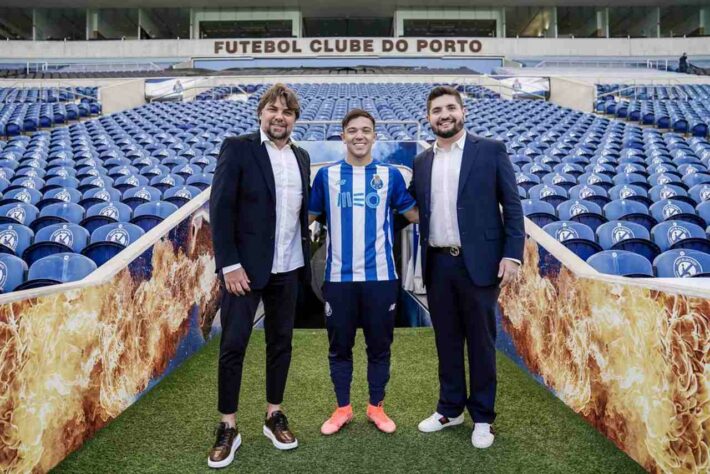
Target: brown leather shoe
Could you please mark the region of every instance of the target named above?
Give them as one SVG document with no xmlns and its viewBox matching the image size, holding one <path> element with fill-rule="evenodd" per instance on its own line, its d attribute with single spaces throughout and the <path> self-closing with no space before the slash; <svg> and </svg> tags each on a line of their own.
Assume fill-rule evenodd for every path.
<svg viewBox="0 0 710 474">
<path fill-rule="evenodd" d="M 263 430 L 264 435 L 271 440 L 273 444 L 277 449 L 284 450 L 289 450 L 298 447 L 298 441 L 293 433 L 289 430 L 287 417 L 280 411 L 275 411 L 270 417 L 265 419 Z"/>
<path fill-rule="evenodd" d="M 212 468 L 222 468 L 227 466 L 233 461 L 235 453 L 241 445 L 241 437 L 236 426 L 234 428 L 230 428 L 227 423 L 220 422 L 215 431 L 216 437 L 216 441 L 209 454 L 208 461 L 208 466 Z"/>
</svg>

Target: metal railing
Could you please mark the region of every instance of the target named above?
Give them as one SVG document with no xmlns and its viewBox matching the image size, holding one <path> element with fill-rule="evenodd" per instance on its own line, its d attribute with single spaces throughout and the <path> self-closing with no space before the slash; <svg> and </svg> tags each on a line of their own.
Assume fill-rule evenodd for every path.
<svg viewBox="0 0 710 474">
<path fill-rule="evenodd" d="M 670 87 L 682 97 L 682 100 L 688 100 L 689 96 L 682 88 L 672 84 L 670 80 L 668 84 L 635 84 L 611 91 L 599 94 L 596 94 L 596 100 L 610 95 L 618 98 L 619 99 L 630 99 L 630 96 L 622 95 L 621 91 L 634 90 L 633 100 L 637 100 L 639 88 L 650 89 L 657 89 Z"/>
</svg>

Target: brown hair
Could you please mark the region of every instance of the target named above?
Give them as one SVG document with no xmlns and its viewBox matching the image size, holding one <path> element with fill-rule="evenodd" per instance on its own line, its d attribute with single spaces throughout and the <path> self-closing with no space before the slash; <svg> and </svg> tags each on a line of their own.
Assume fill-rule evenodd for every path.
<svg viewBox="0 0 710 474">
<path fill-rule="evenodd" d="M 259 116 L 264 108 L 269 104 L 274 103 L 280 98 L 282 98 L 287 108 L 294 111 L 297 119 L 300 117 L 300 105 L 295 92 L 282 83 L 276 83 L 267 90 L 260 98 L 257 108 L 257 116 Z"/>
<path fill-rule="evenodd" d="M 463 101 L 459 92 L 455 88 L 448 86 L 435 86 L 430 92 L 427 99 L 427 114 L 429 113 L 431 102 L 436 99 L 442 96 L 446 95 L 450 95 L 455 97 L 459 105 L 463 108 Z"/>
<path fill-rule="evenodd" d="M 370 113 L 363 109 L 355 108 L 350 110 L 342 120 L 342 125 L 343 131 L 349 122 L 357 118 L 363 117 L 369 119 L 372 123 L 374 130 L 375 124 L 375 119 Z"/>
</svg>

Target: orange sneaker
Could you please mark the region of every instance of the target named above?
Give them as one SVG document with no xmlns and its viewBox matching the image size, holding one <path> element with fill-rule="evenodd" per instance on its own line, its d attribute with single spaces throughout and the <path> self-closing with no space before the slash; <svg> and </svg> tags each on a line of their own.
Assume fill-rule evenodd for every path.
<svg viewBox="0 0 710 474">
<path fill-rule="evenodd" d="M 379 430 L 386 433 L 393 433 L 396 429 L 396 424 L 385 414 L 382 403 L 381 401 L 376 407 L 368 402 L 367 413 L 367 417 L 370 421 L 374 423 Z"/>
<path fill-rule="evenodd" d="M 353 416 L 352 405 L 348 405 L 344 407 L 338 407 L 332 414 L 329 419 L 325 421 L 321 427 L 321 433 L 325 435 L 331 435 L 337 433 L 341 428 L 352 420 Z"/>
</svg>

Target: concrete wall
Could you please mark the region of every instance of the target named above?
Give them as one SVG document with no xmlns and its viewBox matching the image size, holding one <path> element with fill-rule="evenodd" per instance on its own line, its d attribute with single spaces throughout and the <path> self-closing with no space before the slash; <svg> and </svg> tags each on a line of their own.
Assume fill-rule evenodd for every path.
<svg viewBox="0 0 710 474">
<path fill-rule="evenodd" d="M 508 56 L 512 57 L 569 56 L 594 57 L 642 57 L 677 56 L 684 50 L 691 56 L 710 55 L 710 43 L 706 37 L 691 38 L 666 38 L 638 39 L 616 38 L 612 39 L 580 38 L 571 39 L 537 38 L 481 38 L 482 49 L 477 53 L 462 53 L 462 57 Z M 248 55 L 228 54 L 223 47 L 221 53 L 215 54 L 214 40 L 127 40 L 119 41 L 34 42 L 24 41 L 0 41 L 0 59 L 39 59 L 92 60 L 112 58 L 200 58 L 279 57 L 278 54 L 265 54 L 253 53 Z M 287 55 L 287 57 L 342 57 L 342 53 L 308 53 L 308 45 L 313 39 L 306 38 L 293 40 L 302 46 L 303 53 Z M 407 53 L 395 53 L 385 54 L 374 52 L 380 56 L 417 57 L 427 56 L 414 48 L 417 38 L 401 39 L 413 43 Z M 352 57 L 373 55 L 373 53 L 348 53 Z M 443 54 L 428 54 L 429 57 L 439 57 Z M 376 43 L 382 39 L 376 38 Z"/>
<path fill-rule="evenodd" d="M 550 101 L 558 105 L 586 112 L 592 112 L 595 95 L 595 88 L 592 84 L 585 82 L 567 78 L 550 77 Z"/>
<path fill-rule="evenodd" d="M 109 114 L 140 106 L 145 104 L 145 82 L 142 78 L 126 81 L 115 84 L 101 87 L 99 91 L 99 96 L 102 103 L 102 109 L 104 114 Z"/>
</svg>

